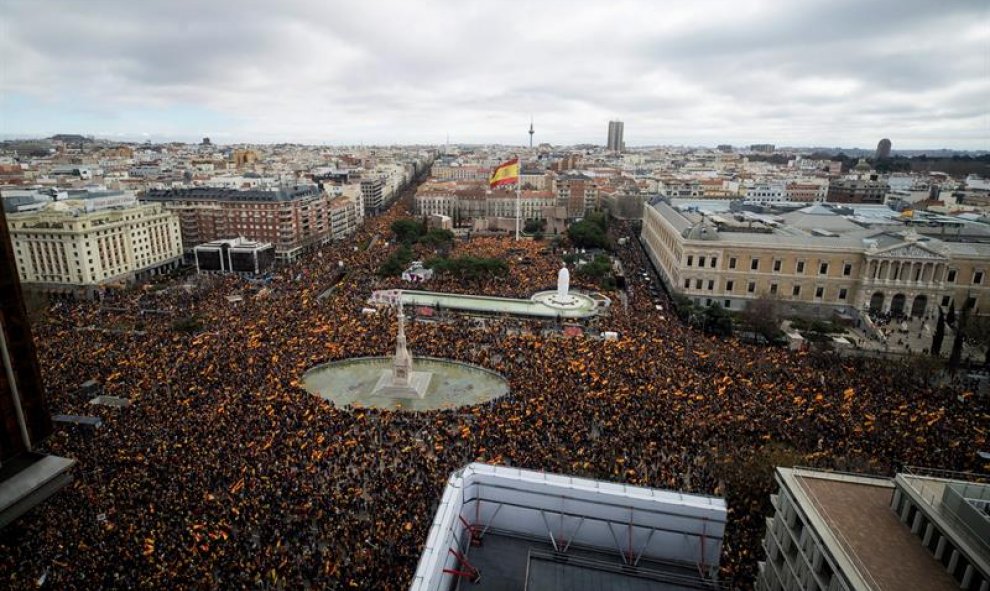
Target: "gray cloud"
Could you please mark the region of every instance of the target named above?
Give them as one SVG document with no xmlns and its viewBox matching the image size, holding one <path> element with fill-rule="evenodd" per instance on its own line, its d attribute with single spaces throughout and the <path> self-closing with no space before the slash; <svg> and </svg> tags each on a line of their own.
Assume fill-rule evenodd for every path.
<svg viewBox="0 0 990 591">
<path fill-rule="evenodd" d="M 448 131 L 454 141 L 524 142 L 530 115 L 536 118 L 537 141 L 602 143 L 607 119 L 625 119 L 628 144 L 774 141 L 779 144 L 873 145 L 879 137 L 890 136 L 896 147 L 990 148 L 990 19 L 985 1 L 926 2 L 921 0 L 768 2 L 707 0 L 685 3 L 620 0 L 609 2 L 406 2 L 133 1 L 8 0 L 0 17 L 4 119 L 9 132 L 183 133 L 196 138 L 210 118 L 222 119 L 224 136 L 233 140 L 334 142 L 440 142 Z"/>
</svg>

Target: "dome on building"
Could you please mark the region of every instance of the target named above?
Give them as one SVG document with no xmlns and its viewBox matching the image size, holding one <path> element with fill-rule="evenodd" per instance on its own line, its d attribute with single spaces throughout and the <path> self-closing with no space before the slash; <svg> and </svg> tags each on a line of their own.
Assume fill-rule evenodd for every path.
<svg viewBox="0 0 990 591">
<path fill-rule="evenodd" d="M 692 240 L 706 240 L 710 241 L 718 239 L 718 232 L 716 227 L 706 220 L 704 220 L 684 230 L 682 234 L 685 239 Z"/>
<path fill-rule="evenodd" d="M 870 165 L 867 162 L 865 158 L 860 158 L 859 162 L 855 165 L 854 170 L 858 172 L 869 172 L 871 169 Z"/>
</svg>

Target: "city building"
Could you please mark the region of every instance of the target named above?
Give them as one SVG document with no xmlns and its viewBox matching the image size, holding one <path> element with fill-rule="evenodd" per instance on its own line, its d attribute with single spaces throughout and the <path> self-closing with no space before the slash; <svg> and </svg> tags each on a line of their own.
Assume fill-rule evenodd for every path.
<svg viewBox="0 0 990 591">
<path fill-rule="evenodd" d="M 39 369 L 30 322 L 26 310 L 15 263 L 14 250 L 5 215 L 0 207 L 0 363 L 3 367 L 0 373 L 0 528 L 2 528 L 58 491 L 72 480 L 71 470 L 75 460 L 39 453 L 34 449 L 52 433 L 52 422 L 45 399 L 45 390 Z"/>
<path fill-rule="evenodd" d="M 773 183 L 760 183 L 746 189 L 745 201 L 767 203 L 782 202 L 786 200 L 786 189 L 783 184 Z"/>
<path fill-rule="evenodd" d="M 297 185 L 271 189 L 240 190 L 223 188 L 200 187 L 149 190 L 142 199 L 146 202 L 160 203 L 180 217 L 182 246 L 191 263 L 195 245 L 240 235 L 252 241 L 274 243 L 277 258 L 281 260 L 293 260 L 307 250 L 329 241 L 333 238 L 330 214 L 331 206 L 327 195 L 315 185 Z"/>
<path fill-rule="evenodd" d="M 875 154 L 875 159 L 880 160 L 889 159 L 891 152 L 892 144 L 890 139 L 884 138 L 879 141 Z"/>
<path fill-rule="evenodd" d="M 790 182 L 785 185 L 785 197 L 787 201 L 794 202 L 820 202 L 826 200 L 828 189 L 828 181 L 822 182 Z"/>
<path fill-rule="evenodd" d="M 609 121 L 607 143 L 607 150 L 614 153 L 621 153 L 624 148 L 624 141 L 623 137 L 624 133 L 624 123 L 620 121 Z"/>
<path fill-rule="evenodd" d="M 385 182 L 380 178 L 373 178 L 369 179 L 363 179 L 360 184 L 361 192 L 364 205 L 364 213 L 368 216 L 374 216 L 385 210 L 386 204 L 384 191 L 385 187 Z"/>
<path fill-rule="evenodd" d="M 224 274 L 231 273 L 248 276 L 262 275 L 271 271 L 275 260 L 274 246 L 270 243 L 260 243 L 241 238 L 214 241 L 198 245 L 194 249 L 197 272 L 218 273 Z"/>
<path fill-rule="evenodd" d="M 544 219 L 545 208 L 551 208 L 557 204 L 557 196 L 550 191 L 530 190 L 521 190 L 518 200 L 514 191 L 489 190 L 479 183 L 461 183 L 448 181 L 438 183 L 432 182 L 421 186 L 414 197 L 414 213 L 418 216 L 442 215 L 461 222 L 481 220 L 483 227 L 487 218 L 516 218 L 517 203 L 521 219 Z M 582 192 L 582 212 L 584 197 Z"/>
<path fill-rule="evenodd" d="M 762 153 L 769 154 L 773 153 L 776 149 L 774 144 L 753 144 L 749 146 L 750 152 L 757 153 Z"/>
<path fill-rule="evenodd" d="M 716 304 L 732 310 L 742 310 L 750 300 L 773 296 L 793 314 L 824 315 L 834 312 L 878 312 L 924 317 L 933 312 L 935 306 L 964 306 L 977 314 L 990 314 L 990 228 L 986 223 L 920 212 L 899 213 L 882 206 L 860 206 L 856 209 L 817 204 L 786 212 L 761 208 L 732 210 L 727 202 L 698 201 L 675 204 L 662 198 L 644 205 L 644 222 L 641 237 L 648 254 L 671 293 L 683 295 L 702 305 Z"/>
<path fill-rule="evenodd" d="M 488 181 L 490 175 L 492 170 L 492 166 L 482 165 L 467 165 L 434 163 L 431 169 L 430 176 L 438 180 L 443 180 Z"/>
<path fill-rule="evenodd" d="M 887 182 L 877 173 L 871 170 L 865 159 L 861 159 L 859 163 L 854 167 L 854 173 L 845 177 L 830 181 L 826 199 L 829 203 L 848 203 L 883 204 L 889 189 Z"/>
<path fill-rule="evenodd" d="M 480 591 L 500 589 L 538 589 L 542 591 L 586 591 L 602 589 L 623 589 L 647 591 L 675 591 L 723 589 L 717 577 L 727 513 L 724 499 L 484 464 L 473 463 L 452 474 L 444 490 L 409 590 L 414 591 L 445 591 L 468 588 L 463 582 Z"/>
<path fill-rule="evenodd" d="M 892 479 L 798 468 L 777 468 L 775 478 L 780 490 L 770 498 L 776 512 L 768 520 L 765 540 L 766 562 L 760 562 L 756 588 L 760 591 L 798 590 L 817 591 L 870 591 L 880 589 L 923 589 L 927 591 L 954 590 L 986 591 L 990 586 L 990 477 L 936 470 L 907 468 Z"/>
<path fill-rule="evenodd" d="M 178 267 L 181 261 L 182 251 L 178 218 L 158 204 L 139 204 L 132 195 L 117 193 L 91 193 L 87 198 L 56 201 L 39 210 L 9 215 L 7 219 L 21 283 L 46 291 L 92 295 L 97 286 L 129 282 Z"/>
<path fill-rule="evenodd" d="M 361 206 L 354 198 L 342 196 L 334 198 L 330 201 L 330 211 L 331 233 L 334 240 L 339 240 L 354 233 L 363 220 L 363 211 Z"/>
<path fill-rule="evenodd" d="M 579 218 L 598 209 L 599 205 L 599 192 L 593 180 L 582 174 L 564 174 L 557 178 L 556 183 L 557 205 L 566 207 L 568 218 Z"/>
</svg>

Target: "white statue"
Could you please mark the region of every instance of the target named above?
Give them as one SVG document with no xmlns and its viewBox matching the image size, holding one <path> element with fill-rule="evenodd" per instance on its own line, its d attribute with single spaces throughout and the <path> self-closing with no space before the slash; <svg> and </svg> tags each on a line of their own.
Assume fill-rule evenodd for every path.
<svg viewBox="0 0 990 591">
<path fill-rule="evenodd" d="M 569 283 L 569 271 L 565 264 L 559 271 L 557 285 L 557 295 L 559 299 L 564 300 L 568 299 Z"/>
</svg>

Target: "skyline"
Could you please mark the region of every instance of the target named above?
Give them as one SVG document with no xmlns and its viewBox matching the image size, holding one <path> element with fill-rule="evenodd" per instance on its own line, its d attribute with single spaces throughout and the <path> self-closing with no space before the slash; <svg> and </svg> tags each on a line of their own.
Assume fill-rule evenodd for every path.
<svg viewBox="0 0 990 591">
<path fill-rule="evenodd" d="M 73 132 L 121 141 L 195 141 L 208 136 L 216 143 L 395 144 L 443 144 L 448 133 L 452 144 L 527 145 L 530 117 L 535 121 L 535 144 L 604 144 L 609 119 L 624 121 L 627 146 L 749 144 L 874 148 L 881 137 L 891 137 L 895 150 L 939 149 L 990 150 L 990 19 L 984 2 L 959 2 L 945 7 L 921 2 L 817 2 L 794 5 L 765 2 L 702 2 L 686 6 L 627 1 L 607 5 L 563 3 L 377 3 L 373 6 L 296 2 L 280 4 L 275 14 L 267 3 L 215 1 L 185 12 L 172 3 L 14 1 L 0 18 L 5 71 L 0 83 L 3 137 L 40 137 Z"/>
</svg>

